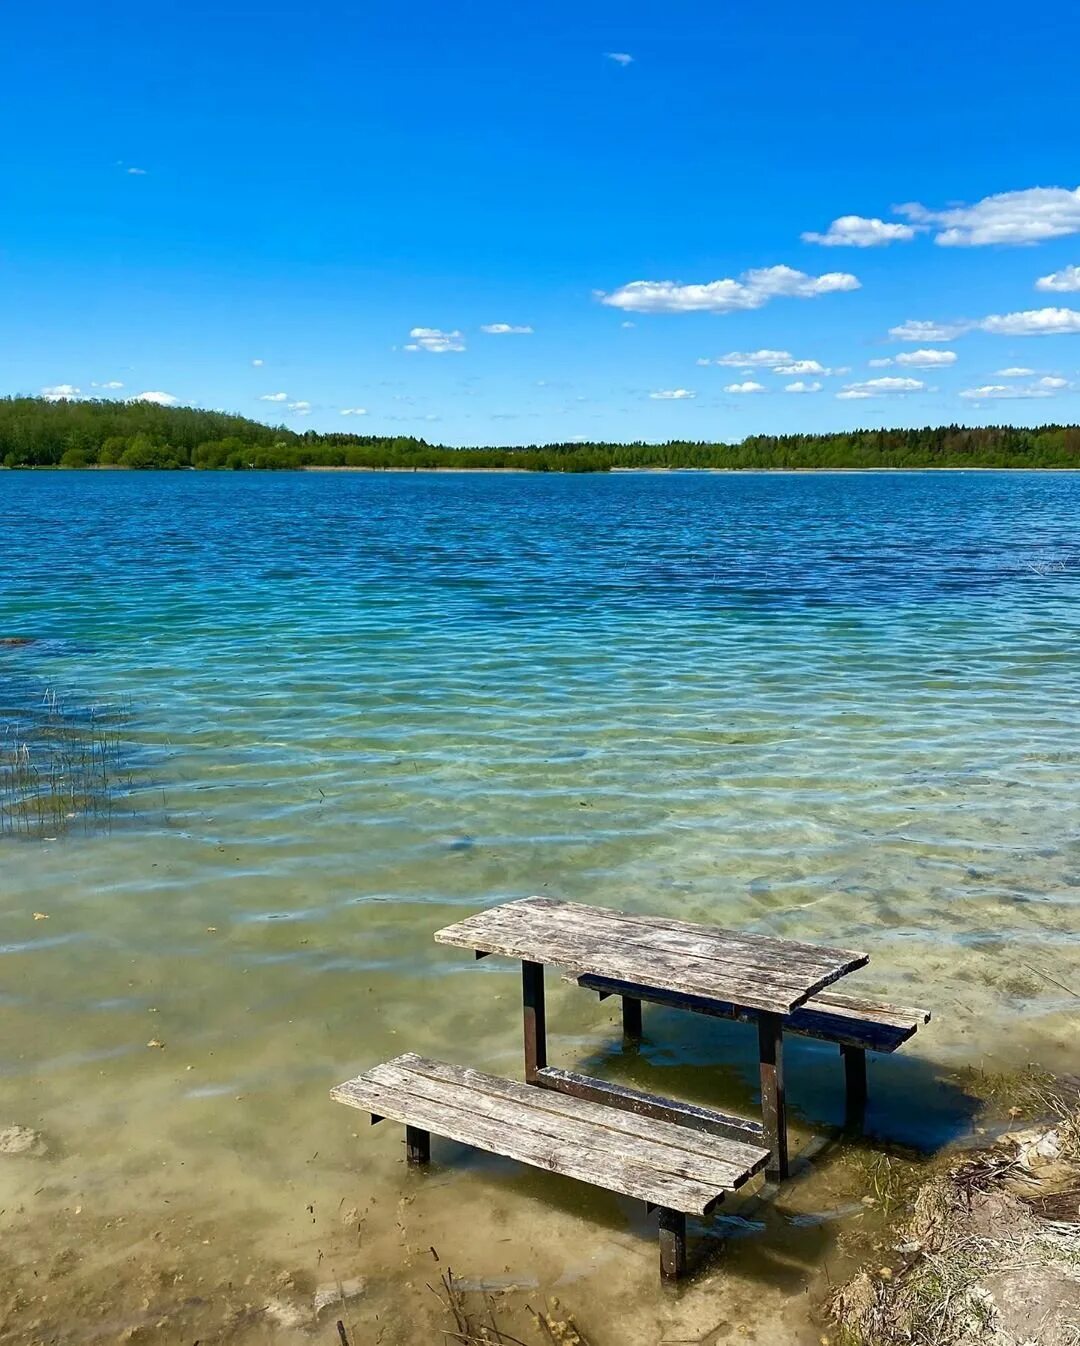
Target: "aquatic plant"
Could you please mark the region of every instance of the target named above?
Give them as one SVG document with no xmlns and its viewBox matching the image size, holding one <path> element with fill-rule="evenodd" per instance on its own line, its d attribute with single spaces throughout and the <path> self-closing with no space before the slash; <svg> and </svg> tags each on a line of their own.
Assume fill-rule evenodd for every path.
<svg viewBox="0 0 1080 1346">
<path fill-rule="evenodd" d="M 39 704 L 0 719 L 0 836 L 19 836 L 42 839 L 57 836 L 76 823 L 111 825 L 117 801 L 131 790 L 132 779 L 123 749 L 123 729 L 130 717 L 126 708 L 69 706 L 51 689 L 47 689 Z"/>
</svg>

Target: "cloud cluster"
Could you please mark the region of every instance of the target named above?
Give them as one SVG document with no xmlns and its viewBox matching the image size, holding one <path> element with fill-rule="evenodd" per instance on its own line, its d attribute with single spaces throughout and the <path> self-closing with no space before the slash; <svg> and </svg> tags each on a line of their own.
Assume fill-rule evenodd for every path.
<svg viewBox="0 0 1080 1346">
<path fill-rule="evenodd" d="M 738 279 L 727 278 L 699 284 L 684 284 L 670 280 L 655 281 L 643 280 L 631 282 L 610 293 L 597 292 L 602 304 L 628 311 L 654 313 L 710 312 L 721 313 L 758 309 L 777 297 L 815 298 L 825 294 L 860 289 L 860 283 L 854 275 L 836 272 L 815 277 L 789 267 L 781 265 L 747 271 Z"/>
<path fill-rule="evenodd" d="M 940 246 L 982 246 L 998 244 L 1031 244 L 1080 232 L 1080 186 L 1076 189 L 1036 187 L 988 196 L 973 204 L 933 210 L 918 203 L 910 203 L 895 207 L 896 212 L 916 225 L 937 229 L 933 240 Z"/>
<path fill-rule="evenodd" d="M 463 334 L 457 330 L 446 332 L 436 328 L 414 327 L 410 331 L 411 342 L 403 348 L 410 352 L 427 351 L 432 353 L 463 352 L 466 348 Z"/>
<path fill-rule="evenodd" d="M 946 342 L 954 339 L 969 330 L 969 324 L 962 322 L 943 323 L 921 320 L 910 320 L 889 329 L 889 336 L 896 340 L 915 342 Z"/>
<path fill-rule="evenodd" d="M 895 363 L 900 366 L 924 369 L 933 368 L 944 368 L 955 364 L 958 358 L 954 351 L 946 350 L 921 349 L 910 352 L 902 352 L 896 356 Z"/>
<path fill-rule="evenodd" d="M 1035 288 L 1040 291 L 1059 292 L 1075 292 L 1080 291 L 1080 266 L 1070 264 L 1061 270 L 1042 277 L 1036 281 Z"/>
<path fill-rule="evenodd" d="M 533 327 L 526 325 L 514 325 L 503 323 L 494 323 L 481 326 L 481 332 L 492 335 L 520 335 L 533 333 Z"/>
<path fill-rule="evenodd" d="M 889 330 L 889 335 L 896 340 L 934 342 L 949 341 L 970 331 L 981 331 L 989 334 L 1011 336 L 1061 335 L 1080 332 L 1080 311 L 1059 307 L 1050 307 L 1005 314 L 992 314 L 980 319 L 944 322 L 910 320 Z M 902 362 L 902 357 L 897 357 L 898 362 Z"/>
<path fill-rule="evenodd" d="M 282 391 L 260 395 L 259 400 L 270 402 L 284 402 L 288 400 L 289 393 Z"/>
<path fill-rule="evenodd" d="M 807 383 L 802 381 L 797 381 L 785 386 L 785 392 L 793 394 L 808 394 L 820 392 L 824 385 L 819 381 L 815 381 Z"/>
<path fill-rule="evenodd" d="M 697 396 L 695 391 L 682 388 L 667 390 L 658 390 L 649 393 L 649 397 L 654 400 L 661 400 L 668 401 L 692 399 Z"/>
<path fill-rule="evenodd" d="M 172 406 L 177 404 L 179 400 L 175 395 L 159 390 L 152 390 L 139 393 L 129 400 L 143 402 L 164 406 Z"/>
<path fill-rule="evenodd" d="M 1058 377 L 1046 376 L 1034 383 L 1026 385 L 1012 385 L 990 384 L 960 391 L 960 397 L 975 402 L 1002 400 L 1041 398 L 1051 397 L 1070 386 L 1068 380 Z M 1011 371 L 1000 371 L 1005 375 Z M 1031 371 L 1014 371 L 1020 373 Z"/>
<path fill-rule="evenodd" d="M 295 415 L 304 416 L 309 415 L 312 409 L 311 402 L 304 400 L 299 400 L 288 403 L 287 409 Z"/>
<path fill-rule="evenodd" d="M 49 401 L 74 400 L 80 396 L 81 388 L 65 383 L 56 385 L 42 387 L 40 391 L 43 398 Z"/>
<path fill-rule="evenodd" d="M 765 367 L 773 369 L 792 360 L 793 356 L 787 350 L 777 350 L 762 349 L 752 352 L 733 351 L 712 360 L 701 358 L 696 363 L 703 366 L 712 364 L 723 367 L 741 368 Z"/>
<path fill-rule="evenodd" d="M 368 414 L 366 408 L 353 407 L 355 408 L 342 408 L 340 411 L 340 415 L 345 416 L 362 416 Z"/>
<path fill-rule="evenodd" d="M 857 400 L 925 391 L 927 385 L 922 381 L 908 377 L 880 377 L 864 381 L 848 384 L 835 396 L 841 400 Z"/>
<path fill-rule="evenodd" d="M 748 380 L 743 382 L 730 384 L 724 387 L 725 392 L 733 394 L 752 394 L 761 393 L 766 391 L 765 387 L 756 381 Z"/>
<path fill-rule="evenodd" d="M 1030 310 L 1002 315 L 990 315 L 976 324 L 980 330 L 994 334 L 1012 336 L 1058 335 L 1080 333 L 1080 311 L 1063 308 L 1046 308 L 1038 310 Z"/>
<path fill-rule="evenodd" d="M 833 220 L 824 233 L 809 231 L 802 233 L 801 237 L 804 242 L 814 243 L 824 246 L 850 246 L 863 248 L 888 245 L 894 242 L 905 242 L 915 238 L 916 228 L 910 225 L 886 222 L 878 218 L 868 218 L 855 215 L 846 215 Z"/>
<path fill-rule="evenodd" d="M 628 53 L 622 52 L 605 52 L 605 57 L 623 68 L 634 62 L 634 57 Z"/>
</svg>

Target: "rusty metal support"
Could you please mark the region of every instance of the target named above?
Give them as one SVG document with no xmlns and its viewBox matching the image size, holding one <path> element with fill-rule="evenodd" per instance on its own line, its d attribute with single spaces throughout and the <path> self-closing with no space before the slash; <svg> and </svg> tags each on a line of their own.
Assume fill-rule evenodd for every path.
<svg viewBox="0 0 1080 1346">
<path fill-rule="evenodd" d="M 542 964 L 522 960 L 523 1021 L 524 1037 L 525 1082 L 535 1083 L 537 1072 L 547 1065 L 546 1022 L 544 976 L 544 968 Z"/>
<path fill-rule="evenodd" d="M 781 1016 L 762 1012 L 758 1019 L 758 1029 L 762 1111 L 765 1134 L 765 1145 L 770 1151 L 770 1159 L 765 1170 L 767 1178 L 780 1182 L 788 1176 L 788 1149 L 786 1104 L 783 1065 L 783 1022 Z"/>
</svg>

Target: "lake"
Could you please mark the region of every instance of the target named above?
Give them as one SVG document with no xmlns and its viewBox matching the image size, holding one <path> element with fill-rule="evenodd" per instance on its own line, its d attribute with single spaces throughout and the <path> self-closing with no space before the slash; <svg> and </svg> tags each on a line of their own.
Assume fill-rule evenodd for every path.
<svg viewBox="0 0 1080 1346">
<path fill-rule="evenodd" d="M 511 1279 L 535 1298 L 556 1295 L 588 1325 L 593 1346 L 646 1342 L 748 1317 L 816 1342 L 801 1303 L 836 1250 L 837 1221 L 794 1220 L 851 1194 L 852 1173 L 825 1163 L 786 1202 L 737 1223 L 718 1267 L 674 1302 L 657 1290 L 653 1228 L 632 1202 L 445 1146 L 430 1176 L 404 1172 L 400 1131 L 329 1103 L 331 1085 L 406 1049 L 516 1075 L 520 1068 L 517 966 L 435 946 L 432 931 L 486 904 L 535 892 L 871 951 L 858 985 L 935 1013 L 908 1050 L 872 1066 L 870 1126 L 889 1144 L 927 1153 L 972 1133 L 974 1087 L 963 1069 L 1074 1068 L 1080 958 L 1080 473 L 615 474 L 611 475 L 0 473 L 0 642 L 1 697 L 0 742 L 36 745 L 45 698 L 78 725 L 91 706 L 112 730 L 106 809 L 0 838 L 0 1120 L 41 1131 L 48 1154 L 0 1157 L 0 1260 L 11 1339 L 267 1340 L 306 1339 L 297 1310 L 320 1283 L 367 1279 L 349 1308 L 357 1342 L 442 1340 L 431 1282 L 448 1261 L 464 1277 Z M 740 1112 L 756 1108 L 754 1046 L 744 1028 L 647 1009 L 643 1052 L 622 1057 L 612 1005 L 550 980 L 551 1060 Z M 801 1145 L 827 1134 L 843 1109 L 836 1047 L 795 1039 L 789 1049 L 789 1096 Z"/>
</svg>

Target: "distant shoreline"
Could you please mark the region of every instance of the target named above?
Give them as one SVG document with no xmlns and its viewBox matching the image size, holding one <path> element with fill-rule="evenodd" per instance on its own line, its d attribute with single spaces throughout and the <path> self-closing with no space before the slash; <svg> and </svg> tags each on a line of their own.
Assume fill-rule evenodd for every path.
<svg viewBox="0 0 1080 1346">
<path fill-rule="evenodd" d="M 501 467 L 423 467 L 324 465 L 305 465 L 293 467 L 249 468 L 236 472 L 222 468 L 134 468 L 119 464 L 91 464 L 81 467 L 68 467 L 57 464 L 9 467 L 0 463 L 0 472 L 23 473 L 119 473 L 124 475 L 154 472 L 176 475 L 187 473 L 242 476 L 317 473 L 349 473 L 416 475 L 518 475 L 564 477 L 575 476 L 589 477 L 623 475 L 825 475 L 989 473 L 1080 474 L 1080 467 L 984 466 L 955 465 L 899 467 L 885 466 L 863 467 L 619 467 L 575 471 L 552 469 Z"/>
</svg>

